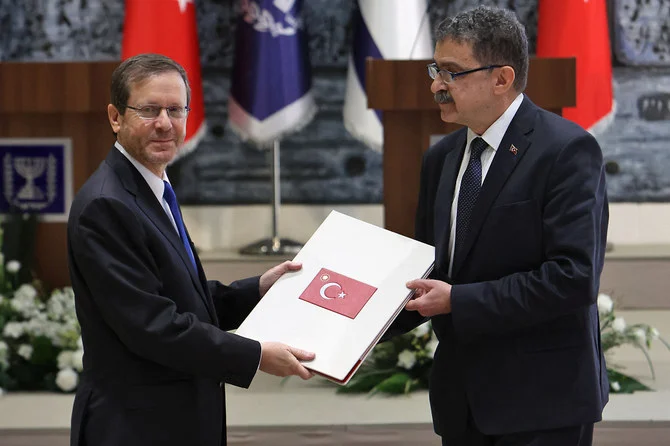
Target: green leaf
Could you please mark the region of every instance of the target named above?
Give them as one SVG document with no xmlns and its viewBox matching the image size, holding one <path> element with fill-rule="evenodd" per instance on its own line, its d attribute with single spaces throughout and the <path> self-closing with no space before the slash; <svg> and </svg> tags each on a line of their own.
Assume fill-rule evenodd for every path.
<svg viewBox="0 0 670 446">
<path fill-rule="evenodd" d="M 389 377 L 378 384 L 373 388 L 370 394 L 371 396 L 375 394 L 380 392 L 390 394 L 402 394 L 406 392 L 408 382 L 412 378 L 406 373 L 402 372 L 398 372 Z"/>
<path fill-rule="evenodd" d="M 632 393 L 636 391 L 648 391 L 652 389 L 647 386 L 636 379 L 624 374 L 614 370 L 608 369 L 607 371 L 610 384 L 610 391 L 613 393 L 624 393 L 628 394 Z M 615 382 L 619 384 L 620 388 L 618 391 L 613 390 L 611 386 Z"/>
<path fill-rule="evenodd" d="M 392 376 L 394 370 L 385 370 L 381 371 L 371 372 L 364 374 L 357 373 L 345 386 L 341 386 L 337 389 L 336 393 L 367 393 L 380 383 Z"/>
</svg>

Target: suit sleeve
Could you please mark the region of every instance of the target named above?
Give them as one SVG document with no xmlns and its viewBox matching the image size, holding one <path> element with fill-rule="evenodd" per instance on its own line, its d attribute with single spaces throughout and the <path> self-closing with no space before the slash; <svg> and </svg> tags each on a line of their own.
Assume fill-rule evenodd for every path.
<svg viewBox="0 0 670 446">
<path fill-rule="evenodd" d="M 128 349 L 139 356 L 184 373 L 214 378 L 237 386 L 248 387 L 256 372 L 260 357 L 261 350 L 258 342 L 225 332 L 210 324 L 201 321 L 193 313 L 179 313 L 173 300 L 161 295 L 162 285 L 159 267 L 145 239 L 145 229 L 130 208 L 119 200 L 104 197 L 95 199 L 87 204 L 70 229 L 70 244 L 78 271 L 84 278 L 94 304 L 104 320 Z"/>
<path fill-rule="evenodd" d="M 547 181 L 542 212 L 542 250 L 544 260 L 537 269 L 515 273 L 492 281 L 452 286 L 452 313 L 456 333 L 464 342 L 482 335 L 501 333 L 537 324 L 567 314 L 596 302 L 604 259 L 608 218 L 605 175 L 600 147 L 591 135 L 587 134 L 576 138 L 565 145 L 555 158 Z"/>
<path fill-rule="evenodd" d="M 259 276 L 236 281 L 227 286 L 217 281 L 208 281 L 208 285 L 216 310 L 219 321 L 219 326 L 224 330 L 236 330 L 260 300 Z"/>
</svg>

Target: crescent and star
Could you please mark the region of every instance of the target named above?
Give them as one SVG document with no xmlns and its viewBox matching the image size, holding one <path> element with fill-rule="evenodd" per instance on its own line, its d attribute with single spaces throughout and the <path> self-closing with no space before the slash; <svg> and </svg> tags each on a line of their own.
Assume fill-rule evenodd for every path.
<svg viewBox="0 0 670 446">
<path fill-rule="evenodd" d="M 343 292 L 341 285 L 338 284 L 333 282 L 330 282 L 323 285 L 320 290 L 320 295 L 323 299 L 330 300 L 334 299 L 335 298 L 328 297 L 325 293 L 327 289 L 333 286 L 338 287 L 340 291 L 337 297 L 343 299 L 346 295 L 347 294 Z"/>
</svg>

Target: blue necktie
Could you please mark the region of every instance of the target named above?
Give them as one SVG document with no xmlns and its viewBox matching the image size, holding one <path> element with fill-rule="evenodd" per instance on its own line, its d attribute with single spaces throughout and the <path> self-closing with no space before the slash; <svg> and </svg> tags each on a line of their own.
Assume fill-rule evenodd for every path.
<svg viewBox="0 0 670 446">
<path fill-rule="evenodd" d="M 461 181 L 458 202 L 454 254 L 454 260 L 462 247 L 469 229 L 472 212 L 478 197 L 482 181 L 482 176 L 481 155 L 488 145 L 482 138 L 478 137 L 471 141 L 470 148 L 471 152 L 469 161 Z"/>
<path fill-rule="evenodd" d="M 166 181 L 164 181 L 165 187 L 163 196 L 168 204 L 176 225 L 179 234 L 185 249 L 191 261 L 195 271 L 197 272 L 196 262 L 186 232 L 181 215 L 176 196 L 174 191 L 170 184 Z"/>
</svg>

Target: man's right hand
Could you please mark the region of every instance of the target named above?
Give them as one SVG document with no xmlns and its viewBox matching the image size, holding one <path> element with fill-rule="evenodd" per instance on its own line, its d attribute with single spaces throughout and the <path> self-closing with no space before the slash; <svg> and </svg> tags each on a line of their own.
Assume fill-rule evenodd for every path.
<svg viewBox="0 0 670 446">
<path fill-rule="evenodd" d="M 269 374 L 282 377 L 296 375 L 304 379 L 308 379 L 312 377 L 313 373 L 306 369 L 299 361 L 310 361 L 315 358 L 315 354 L 280 343 L 276 342 L 262 342 L 261 345 L 262 356 L 261 357 L 260 370 Z"/>
</svg>

